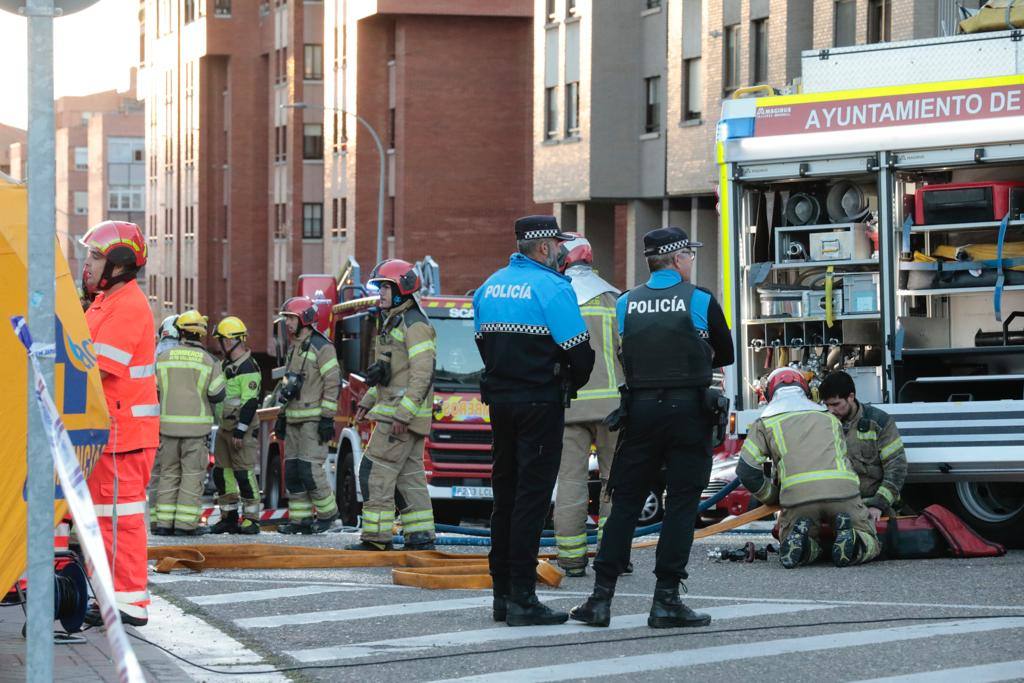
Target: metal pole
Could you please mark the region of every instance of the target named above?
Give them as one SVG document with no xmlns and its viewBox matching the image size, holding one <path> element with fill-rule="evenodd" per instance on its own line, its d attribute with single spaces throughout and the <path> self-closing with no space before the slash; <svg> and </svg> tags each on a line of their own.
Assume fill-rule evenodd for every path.
<svg viewBox="0 0 1024 683">
<path fill-rule="evenodd" d="M 55 284 L 54 260 L 55 220 L 55 121 L 53 101 L 53 0 L 27 0 L 28 30 L 28 94 L 29 110 L 27 170 L 28 186 L 28 321 L 35 345 L 53 348 L 55 331 L 54 310 Z M 33 382 L 28 382 L 28 479 L 27 484 L 28 514 L 27 681 L 50 681 L 53 677 L 54 582 L 53 578 L 54 464 L 33 392 Z M 46 355 L 41 360 L 43 375 L 51 391 L 53 386 L 53 355 Z"/>
<path fill-rule="evenodd" d="M 378 151 L 380 159 L 377 224 L 376 262 L 380 263 L 383 259 L 384 219 L 385 192 L 387 179 L 386 166 L 386 155 L 380 137 L 374 128 L 360 115 L 342 110 L 346 114 L 350 114 L 366 127 L 374 141 Z"/>
</svg>

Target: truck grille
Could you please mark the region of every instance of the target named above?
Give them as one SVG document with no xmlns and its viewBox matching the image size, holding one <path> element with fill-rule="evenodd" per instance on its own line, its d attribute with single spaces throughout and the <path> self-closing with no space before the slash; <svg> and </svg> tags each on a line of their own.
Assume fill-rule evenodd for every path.
<svg viewBox="0 0 1024 683">
<path fill-rule="evenodd" d="M 709 498 L 717 493 L 726 486 L 727 482 L 720 480 L 712 480 L 702 492 L 701 494 L 701 498 Z"/>
<path fill-rule="evenodd" d="M 486 446 L 490 446 L 492 442 L 492 438 L 490 430 L 463 430 L 441 429 L 434 429 L 431 433 L 431 441 L 435 444 L 441 445 L 448 444 L 469 444 Z"/>
<path fill-rule="evenodd" d="M 462 450 L 452 450 L 440 448 L 431 448 L 429 452 L 431 460 L 435 463 L 442 464 L 477 464 L 492 465 L 491 452 L 488 450 L 484 451 Z"/>
</svg>

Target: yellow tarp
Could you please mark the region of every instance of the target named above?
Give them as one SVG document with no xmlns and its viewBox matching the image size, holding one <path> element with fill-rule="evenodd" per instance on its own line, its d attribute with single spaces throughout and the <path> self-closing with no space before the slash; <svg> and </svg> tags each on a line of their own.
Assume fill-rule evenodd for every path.
<svg viewBox="0 0 1024 683">
<path fill-rule="evenodd" d="M 25 570 L 27 506 L 25 498 L 29 379 L 28 362 L 25 349 L 15 335 L 9 321 L 13 315 L 27 316 L 27 188 L 0 179 L 0 359 L 0 384 L 5 394 L 0 413 L 0 466 L 3 475 L 0 493 L 0 596 L 12 585 Z M 54 303 L 56 316 L 56 351 L 53 393 L 84 471 L 88 474 L 106 442 L 109 420 L 92 344 L 73 279 L 65 259 L 58 247 L 55 260 L 57 295 Z M 67 507 L 55 479 L 57 499 L 55 506 L 55 525 L 63 516 Z M 33 400 L 30 410 L 38 410 Z"/>
<path fill-rule="evenodd" d="M 947 245 L 938 245 L 932 252 L 932 256 L 952 260 L 957 260 L 957 253 L 964 250 L 972 261 L 989 260 L 996 260 L 997 256 L 997 246 L 994 242 L 985 244 L 970 244 L 959 247 Z M 1001 256 L 1005 259 L 1024 256 L 1024 242 L 1005 242 Z M 1024 266 L 1014 266 L 1012 270 L 1024 271 Z"/>
<path fill-rule="evenodd" d="M 1017 0 L 989 0 L 977 14 L 960 22 L 959 26 L 962 32 L 967 34 L 983 32 L 1007 30 L 1024 26 L 1024 4 Z"/>
</svg>

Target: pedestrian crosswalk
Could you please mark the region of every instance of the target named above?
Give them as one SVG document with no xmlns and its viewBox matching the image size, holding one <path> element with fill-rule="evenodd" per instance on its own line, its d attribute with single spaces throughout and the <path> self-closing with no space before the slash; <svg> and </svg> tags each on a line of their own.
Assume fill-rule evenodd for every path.
<svg viewBox="0 0 1024 683">
<path fill-rule="evenodd" d="M 648 595 L 618 594 L 610 627 L 597 629 L 570 622 L 562 625 L 513 628 L 490 621 L 490 592 L 440 593 L 374 583 L 315 581 L 242 579 L 229 585 L 216 576 L 198 580 L 170 577 L 156 585 L 190 591 L 202 584 L 207 594 L 181 596 L 217 620 L 229 622 L 239 635 L 299 666 L 342 666 L 353 673 L 364 665 L 396 667 L 392 675 L 380 680 L 491 681 L 555 681 L 670 672 L 673 679 L 692 667 L 750 660 L 751 671 L 757 670 L 755 662 L 797 657 L 814 662 L 821 654 L 891 649 L 895 643 L 908 643 L 901 647 L 955 647 L 961 638 L 1000 633 L 1018 643 L 1024 632 L 1024 609 L 1005 612 L 1006 616 L 976 618 L 977 605 L 963 605 L 947 619 L 893 624 L 849 621 L 853 602 L 762 597 L 685 596 L 688 603 L 713 617 L 712 630 L 744 629 L 742 648 L 724 633 L 695 638 L 704 628 L 678 632 L 680 640 L 646 640 L 657 634 L 647 627 Z M 929 671 L 877 668 L 876 673 L 901 672 L 897 677 L 873 679 L 862 683 L 923 683 L 927 681 L 997 681 L 1024 678 L 1024 659 L 1002 662 L 972 661 L 969 657 Z M 580 600 L 585 591 L 543 590 L 541 599 L 564 610 Z M 423 656 L 459 663 L 439 669 L 413 668 Z M 829 624 L 828 629 L 779 629 L 777 625 Z M 638 647 L 602 646 L 603 641 L 622 643 L 625 639 Z M 878 610 L 878 602 L 858 603 L 864 611 Z M 524 650 L 531 656 L 493 655 Z M 919 605 L 921 615 L 939 606 Z M 864 670 L 842 678 L 868 677 Z M 872 616 L 893 615 L 889 609 Z M 964 616 L 969 607 L 976 614 Z"/>
</svg>

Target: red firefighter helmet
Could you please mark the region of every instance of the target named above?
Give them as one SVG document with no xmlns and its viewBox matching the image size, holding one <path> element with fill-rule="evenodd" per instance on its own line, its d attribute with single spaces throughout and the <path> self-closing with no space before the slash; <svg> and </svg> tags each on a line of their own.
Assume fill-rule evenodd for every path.
<svg viewBox="0 0 1024 683">
<path fill-rule="evenodd" d="M 141 269 L 147 262 L 147 248 L 146 241 L 138 225 L 129 222 L 115 221 L 104 221 L 89 229 L 79 242 L 88 249 L 97 251 L 105 257 L 110 264 L 127 266 L 136 269 Z"/>
<path fill-rule="evenodd" d="M 282 319 L 286 316 L 293 316 L 297 317 L 301 325 L 311 325 L 317 320 L 317 311 L 316 306 L 310 298 L 305 296 L 300 296 L 287 299 L 281 307 L 278 320 Z"/>
<path fill-rule="evenodd" d="M 375 284 L 379 287 L 380 283 L 385 282 L 391 283 L 397 288 L 397 293 L 403 296 L 407 296 L 419 291 L 421 284 L 420 276 L 412 264 L 400 259 L 386 259 L 375 266 L 371 274 L 368 284 Z"/>
<path fill-rule="evenodd" d="M 771 401 L 776 391 L 780 388 L 786 386 L 799 386 L 807 397 L 810 393 L 809 386 L 803 374 L 797 370 L 787 367 L 775 369 L 768 377 L 765 394 L 768 401 Z"/>
<path fill-rule="evenodd" d="M 561 271 L 563 272 L 570 267 L 577 264 L 581 264 L 593 265 L 593 253 L 591 243 L 581 233 L 569 232 L 565 234 L 572 236 L 573 240 L 562 242 L 560 246 L 567 251 L 561 261 Z"/>
</svg>

